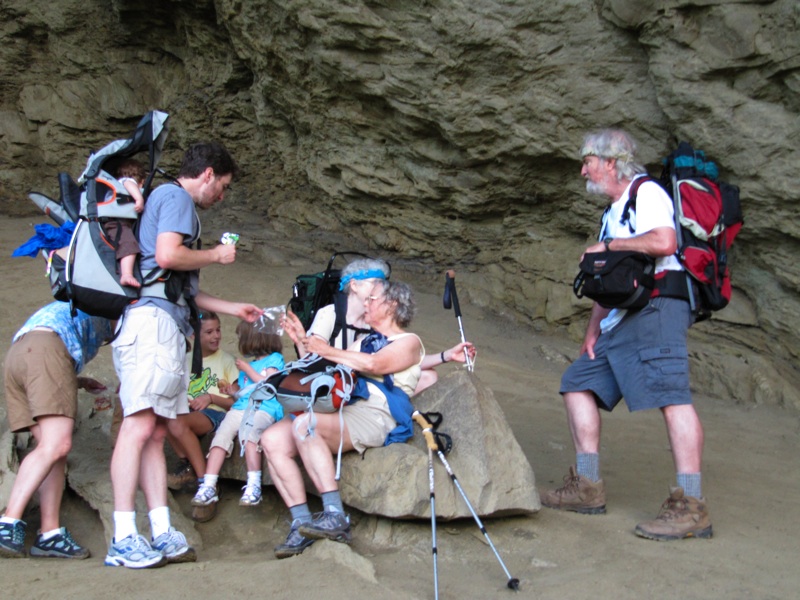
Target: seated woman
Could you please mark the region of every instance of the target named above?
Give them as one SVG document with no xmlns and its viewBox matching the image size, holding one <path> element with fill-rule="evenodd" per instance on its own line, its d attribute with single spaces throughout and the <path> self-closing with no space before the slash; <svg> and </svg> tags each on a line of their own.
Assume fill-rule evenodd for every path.
<svg viewBox="0 0 800 600">
<path fill-rule="evenodd" d="M 340 429 L 339 413 L 315 413 L 316 425 L 313 437 L 308 434 L 308 412 L 291 421 L 288 417 L 268 428 L 261 437 L 261 445 L 267 457 L 271 478 L 291 513 L 292 523 L 286 541 L 275 548 L 275 557 L 284 558 L 299 554 L 315 540 L 325 538 L 348 543 L 351 537 L 349 519 L 343 509 L 336 479 L 333 455 L 343 443 L 343 451 L 355 450 L 362 453 L 368 448 L 382 446 L 389 440 L 404 441 L 412 436 L 410 396 L 414 393 L 421 371 L 420 365 L 425 353 L 422 343 L 417 335 L 405 331 L 416 310 L 410 286 L 400 282 L 378 281 L 365 301 L 365 321 L 376 333 L 357 341 L 352 347 L 345 351 L 333 347 L 317 336 L 296 339 L 305 349 L 332 361 L 346 365 L 359 372 L 363 398 L 343 408 L 344 429 Z M 302 473 L 295 459 L 299 456 L 314 486 L 320 492 L 324 510 L 313 518 L 308 506 Z"/>
<path fill-rule="evenodd" d="M 345 303 L 335 302 L 319 309 L 316 314 L 307 334 L 298 318 L 291 312 L 284 325 L 288 334 L 295 342 L 298 354 L 302 358 L 307 352 L 304 341 L 307 336 L 317 336 L 340 349 L 348 349 L 356 339 L 369 333 L 369 327 L 364 321 L 365 308 L 364 304 L 375 283 L 387 279 L 391 273 L 388 265 L 384 260 L 369 258 L 353 260 L 342 269 L 340 292 L 344 294 Z M 345 326 L 337 330 L 337 310 L 343 310 L 345 314 Z"/>
<path fill-rule="evenodd" d="M 221 336 L 220 317 L 214 311 L 204 311 L 201 315 L 201 327 L 199 337 L 195 342 L 200 344 L 203 360 L 203 371 L 199 377 L 192 376 L 188 392 L 191 412 L 179 415 L 176 419 L 169 420 L 167 438 L 180 460 L 178 465 L 173 473 L 168 474 L 168 487 L 173 490 L 190 489 L 196 491 L 200 478 L 206 472 L 206 459 L 199 440 L 203 435 L 216 431 L 235 399 L 221 391 L 237 380 L 239 373 L 235 358 L 220 348 Z M 191 362 L 191 352 L 187 358 Z"/>
<path fill-rule="evenodd" d="M 283 324 L 288 335 L 294 340 L 298 356 L 303 357 L 308 351 L 304 340 L 312 336 L 317 336 L 340 349 L 349 349 L 357 338 L 361 338 L 369 332 L 369 327 L 365 322 L 365 301 L 375 283 L 386 280 L 390 274 L 390 270 L 386 262 L 379 259 L 367 258 L 354 260 L 342 269 L 341 290 L 346 296 L 346 326 L 334 334 L 336 326 L 337 308 L 335 303 L 320 308 L 307 332 L 298 318 L 290 310 Z M 477 351 L 473 344 L 467 341 L 456 345 L 439 353 L 425 356 L 422 365 L 422 373 L 414 393 L 419 393 L 434 384 L 439 379 L 435 367 L 450 361 L 465 363 L 465 352 L 469 354 L 471 360 L 475 359 Z"/>
</svg>

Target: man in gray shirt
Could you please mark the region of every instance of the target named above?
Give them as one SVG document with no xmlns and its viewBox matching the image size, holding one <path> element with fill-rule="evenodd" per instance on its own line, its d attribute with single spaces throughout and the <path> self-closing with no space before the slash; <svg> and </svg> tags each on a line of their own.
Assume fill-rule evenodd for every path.
<svg viewBox="0 0 800 600">
<path fill-rule="evenodd" d="M 238 167 L 224 146 L 216 143 L 199 143 L 187 150 L 176 181 L 159 187 L 150 195 L 140 220 L 139 238 L 142 272 L 146 275 L 155 269 L 165 269 L 157 284 L 143 286 L 140 300 L 126 309 L 119 333 L 113 345 L 115 367 L 120 380 L 120 398 L 124 417 L 111 461 L 111 475 L 115 505 L 114 516 L 115 534 L 105 560 L 105 565 L 141 568 L 161 566 L 169 562 L 188 562 L 196 560 L 195 550 L 188 545 L 185 536 L 171 526 L 167 500 L 167 476 L 164 449 L 167 420 L 189 411 L 187 396 L 189 377 L 186 367 L 186 338 L 192 334 L 189 303 L 193 299 L 199 309 L 232 315 L 251 322 L 262 313 L 256 305 L 226 301 L 199 290 L 199 269 L 211 264 L 231 264 L 235 261 L 236 245 L 218 245 L 205 251 L 191 247 L 201 234 L 196 208 L 205 209 L 222 200 Z M 138 486 L 142 489 L 148 505 L 152 537 L 150 543 L 138 533 L 135 520 L 135 497 Z"/>
</svg>

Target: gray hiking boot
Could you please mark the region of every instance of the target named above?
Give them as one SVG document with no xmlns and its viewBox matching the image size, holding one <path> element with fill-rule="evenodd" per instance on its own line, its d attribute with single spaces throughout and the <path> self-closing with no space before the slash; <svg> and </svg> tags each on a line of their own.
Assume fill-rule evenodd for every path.
<svg viewBox="0 0 800 600">
<path fill-rule="evenodd" d="M 554 490 L 543 491 L 540 496 L 541 504 L 549 508 L 577 512 L 583 514 L 604 514 L 606 510 L 606 499 L 603 479 L 595 482 L 577 474 L 575 468 L 571 466 L 568 475 L 564 477 L 564 485 Z"/>
<path fill-rule="evenodd" d="M 321 539 L 328 539 L 339 542 L 350 543 L 351 539 L 351 531 L 349 517 L 343 513 L 327 511 L 315 514 L 311 522 L 301 524 L 298 528 L 299 533 L 303 536 L 312 540 Z"/>
<path fill-rule="evenodd" d="M 274 548 L 274 554 L 277 559 L 282 559 L 301 554 L 306 548 L 313 544 L 315 540 L 304 537 L 298 531 L 299 523 L 293 523 L 285 541 Z"/>
<path fill-rule="evenodd" d="M 657 517 L 653 520 L 638 524 L 635 529 L 635 534 L 640 537 L 660 541 L 669 541 L 687 538 L 711 538 L 713 534 L 709 513 L 705 499 L 685 496 L 682 487 L 671 488 L 670 496 L 663 504 Z"/>
</svg>

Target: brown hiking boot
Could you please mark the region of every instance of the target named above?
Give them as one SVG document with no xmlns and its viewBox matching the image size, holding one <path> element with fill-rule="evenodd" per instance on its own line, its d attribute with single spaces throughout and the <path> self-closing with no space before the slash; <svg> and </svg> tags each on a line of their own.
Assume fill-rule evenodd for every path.
<svg viewBox="0 0 800 600">
<path fill-rule="evenodd" d="M 682 488 L 676 487 L 670 489 L 670 496 L 663 504 L 658 516 L 653 520 L 638 524 L 635 529 L 635 535 L 645 538 L 660 541 L 667 541 L 693 537 L 702 538 L 712 538 L 712 527 L 705 499 L 685 496 Z"/>
<path fill-rule="evenodd" d="M 169 489 L 177 491 L 196 491 L 198 481 L 194 470 L 188 461 L 184 459 L 178 465 L 175 471 L 167 475 L 167 485 Z"/>
<path fill-rule="evenodd" d="M 543 491 L 540 496 L 542 505 L 554 509 L 566 510 L 586 514 L 602 514 L 606 512 L 605 504 L 606 500 L 603 479 L 593 482 L 586 478 L 577 474 L 575 468 L 571 466 L 568 475 L 564 477 L 564 485 L 554 490 Z"/>
</svg>

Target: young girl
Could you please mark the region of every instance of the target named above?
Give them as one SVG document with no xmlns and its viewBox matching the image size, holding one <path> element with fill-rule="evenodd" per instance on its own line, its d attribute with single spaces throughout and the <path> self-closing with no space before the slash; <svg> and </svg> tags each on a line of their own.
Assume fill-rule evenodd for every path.
<svg viewBox="0 0 800 600">
<path fill-rule="evenodd" d="M 176 470 L 168 475 L 168 488 L 175 490 L 189 489 L 193 492 L 197 491 L 198 479 L 206 470 L 206 463 L 200 440 L 205 435 L 216 431 L 234 401 L 225 390 L 240 376 L 235 357 L 221 348 L 221 322 L 217 313 L 205 310 L 200 315 L 201 323 L 199 337 L 194 343 L 198 343 L 201 349 L 203 370 L 199 376 L 192 375 L 188 391 L 188 400 L 191 412 L 179 415 L 174 419 L 168 421 L 167 439 L 180 459 Z M 187 368 L 191 363 L 191 354 L 189 352 Z"/>
<path fill-rule="evenodd" d="M 266 378 L 284 368 L 281 338 L 277 335 L 258 332 L 250 323 L 241 321 L 236 330 L 239 340 L 239 350 L 243 356 L 256 357 L 249 363 L 241 359 L 235 360 L 240 372 L 237 382 L 228 387 L 227 393 L 232 394 Z M 203 482 L 191 502 L 195 506 L 207 506 L 218 501 L 217 486 L 218 477 L 225 458 L 231 455 L 249 399 L 249 392 L 238 398 L 224 418 L 211 443 Z M 275 399 L 262 402 L 255 416 L 255 425 L 250 431 L 245 446 L 245 454 L 247 469 L 247 483 L 239 503 L 243 506 L 255 506 L 261 502 L 262 463 L 259 442 L 261 434 L 265 429 L 283 417 L 283 409 Z"/>
</svg>

